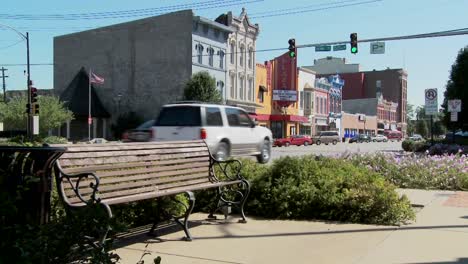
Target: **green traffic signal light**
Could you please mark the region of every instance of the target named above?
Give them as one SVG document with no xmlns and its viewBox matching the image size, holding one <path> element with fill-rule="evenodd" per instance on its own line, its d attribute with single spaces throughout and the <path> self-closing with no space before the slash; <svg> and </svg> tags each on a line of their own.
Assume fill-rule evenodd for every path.
<svg viewBox="0 0 468 264">
<path fill-rule="evenodd" d="M 296 57 L 296 53 L 294 51 L 290 51 L 289 54 L 290 57 L 292 58 Z"/>
<path fill-rule="evenodd" d="M 357 53 L 357 48 L 356 47 L 352 47 L 351 50 L 352 53 Z"/>
</svg>

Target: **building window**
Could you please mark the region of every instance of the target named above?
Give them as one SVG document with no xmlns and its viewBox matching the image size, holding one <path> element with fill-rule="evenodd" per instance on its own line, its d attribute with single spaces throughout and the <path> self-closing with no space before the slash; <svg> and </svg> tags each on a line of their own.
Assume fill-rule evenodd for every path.
<svg viewBox="0 0 468 264">
<path fill-rule="evenodd" d="M 319 113 L 319 98 L 318 97 L 314 98 L 316 99 L 315 102 L 316 100 L 315 107 L 316 105 L 315 109 L 315 112 L 318 113 Z"/>
<path fill-rule="evenodd" d="M 248 57 L 248 65 L 251 70 L 252 67 L 253 55 L 253 51 L 250 47 Z"/>
<path fill-rule="evenodd" d="M 232 99 L 236 98 L 235 87 L 235 77 L 234 75 L 230 75 L 230 95 Z"/>
<path fill-rule="evenodd" d="M 203 51 L 204 49 L 203 45 L 199 44 L 198 44 L 196 48 L 197 50 L 198 63 L 201 64 L 203 63 Z"/>
<path fill-rule="evenodd" d="M 300 109 L 303 109 L 304 107 L 304 93 L 302 90 L 300 93 Z"/>
<path fill-rule="evenodd" d="M 239 59 L 240 66 L 243 66 L 244 60 L 244 48 L 242 45 L 240 48 L 240 61 Z"/>
<path fill-rule="evenodd" d="M 230 60 L 231 64 L 234 64 L 235 62 L 235 55 L 236 51 L 235 44 L 233 43 L 231 43 L 230 48 L 231 49 L 230 52 L 231 53 L 230 56 Z"/>
<path fill-rule="evenodd" d="M 320 113 L 323 114 L 324 112 L 324 102 L 323 98 L 320 98 Z"/>
<path fill-rule="evenodd" d="M 258 98 L 260 103 L 264 103 L 264 93 L 261 89 L 258 94 Z"/>
<path fill-rule="evenodd" d="M 253 101 L 253 80 L 251 79 L 249 79 L 248 92 L 248 99 L 249 101 Z"/>
<path fill-rule="evenodd" d="M 219 51 L 218 54 L 219 52 L 219 56 L 220 60 L 219 63 L 219 67 L 220 69 L 224 69 L 224 58 L 225 54 L 224 51 Z"/>
<path fill-rule="evenodd" d="M 244 79 L 243 77 L 239 77 L 239 80 L 240 84 L 239 82 L 240 94 L 239 92 L 240 96 L 240 99 L 243 100 L 244 100 Z"/>
<path fill-rule="evenodd" d="M 290 129 L 290 135 L 293 136 L 291 135 L 296 135 L 296 126 L 291 126 Z"/>
<path fill-rule="evenodd" d="M 208 48 L 207 50 L 209 57 L 209 66 L 213 66 L 214 54 L 214 49 L 212 48 Z"/>
<path fill-rule="evenodd" d="M 222 96 L 224 99 L 224 86 L 225 86 L 223 81 L 219 81 L 218 80 L 217 85 Z"/>
</svg>

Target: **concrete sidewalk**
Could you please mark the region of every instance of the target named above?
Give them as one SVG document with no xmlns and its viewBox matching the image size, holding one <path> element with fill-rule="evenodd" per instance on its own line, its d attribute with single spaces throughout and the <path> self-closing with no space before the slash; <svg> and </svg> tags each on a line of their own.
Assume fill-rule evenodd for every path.
<svg viewBox="0 0 468 264">
<path fill-rule="evenodd" d="M 399 192 L 408 196 L 413 204 L 419 205 L 416 223 L 400 227 L 378 226 L 307 221 L 281 221 L 250 219 L 247 224 L 240 224 L 234 219 L 211 221 L 205 221 L 206 215 L 194 214 L 191 232 L 194 238 L 192 242 L 181 241 L 183 231 L 162 235 L 160 240 L 151 239 L 145 235 L 126 240 L 127 245 L 116 250 L 122 258 L 122 263 L 136 263 L 146 251 L 151 254 L 143 257 L 146 263 L 153 263 L 152 259 L 158 256 L 162 256 L 162 263 L 324 263 L 367 263 L 371 264 L 386 263 L 449 263 L 453 264 L 468 263 L 468 193 L 463 192 L 406 190 L 399 190 Z"/>
</svg>

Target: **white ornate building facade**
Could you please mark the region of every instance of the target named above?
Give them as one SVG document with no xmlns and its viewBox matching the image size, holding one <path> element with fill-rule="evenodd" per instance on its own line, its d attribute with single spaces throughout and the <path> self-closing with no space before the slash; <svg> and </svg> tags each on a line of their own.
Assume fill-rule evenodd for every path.
<svg viewBox="0 0 468 264">
<path fill-rule="evenodd" d="M 254 113 L 257 105 L 255 102 L 255 47 L 257 37 L 259 33 L 259 28 L 258 24 L 251 24 L 244 7 L 239 17 L 232 16 L 232 11 L 219 16 L 215 21 L 229 27 L 233 30 L 228 39 L 228 53 L 226 54 L 227 64 L 226 90 L 225 97 L 226 104 L 242 107 L 248 111 Z"/>
</svg>

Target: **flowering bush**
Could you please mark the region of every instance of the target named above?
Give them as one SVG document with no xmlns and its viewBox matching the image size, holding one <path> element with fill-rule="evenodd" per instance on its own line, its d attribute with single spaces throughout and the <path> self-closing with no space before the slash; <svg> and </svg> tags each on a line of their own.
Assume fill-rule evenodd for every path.
<svg viewBox="0 0 468 264">
<path fill-rule="evenodd" d="M 468 155 L 436 155 L 432 156 L 426 155 L 416 155 L 416 154 L 401 156 L 390 154 L 375 154 L 373 155 L 352 155 L 346 158 L 352 161 L 356 165 L 361 166 L 365 166 L 369 169 L 382 175 L 389 181 L 402 188 L 442 189 L 445 190 L 468 190 Z"/>
</svg>

